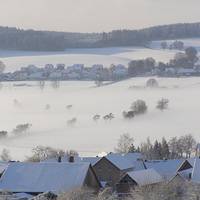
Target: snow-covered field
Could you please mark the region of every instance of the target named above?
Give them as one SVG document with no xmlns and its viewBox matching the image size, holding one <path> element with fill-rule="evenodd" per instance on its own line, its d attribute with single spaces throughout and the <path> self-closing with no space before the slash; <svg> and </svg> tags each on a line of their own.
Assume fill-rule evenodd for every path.
<svg viewBox="0 0 200 200">
<path fill-rule="evenodd" d="M 149 57 L 153 57 L 157 61 L 167 62 L 175 56 L 176 50 L 162 50 L 160 46 L 161 41 L 154 41 L 148 46 L 151 48 L 133 47 L 120 47 L 106 48 L 84 49 L 68 49 L 63 52 L 35 52 L 13 51 L 0 51 L 0 58 L 7 66 L 6 71 L 14 71 L 22 67 L 26 67 L 28 65 L 33 64 L 39 67 L 43 67 L 46 64 L 52 64 L 63 63 L 67 66 L 79 63 L 87 65 L 85 66 L 90 66 L 94 64 L 102 64 L 106 67 L 108 67 L 112 64 L 124 64 L 126 67 L 130 61 L 134 59 L 143 59 Z M 185 46 L 186 47 L 190 46 L 194 46 L 200 52 L 200 38 L 194 38 L 192 39 L 179 39 L 184 42 Z M 167 40 L 169 44 L 173 42 L 173 40 Z"/>
<path fill-rule="evenodd" d="M 114 48 L 87 49 L 69 49 L 64 52 L 39 52 L 41 53 L 33 52 L 22 52 L 4 51 L 0 51 L 0 59 L 7 65 L 6 71 L 14 71 L 28 65 L 33 64 L 39 67 L 43 67 L 44 65 L 49 63 L 53 64 L 62 63 L 66 64 L 66 66 L 79 63 L 84 64 L 89 67 L 94 64 L 102 64 L 106 67 L 108 67 L 112 64 L 124 64 L 126 67 L 130 61 L 134 59 L 141 59 L 149 57 L 153 57 L 158 61 L 168 62 L 175 55 L 175 51 L 164 50 L 144 48 L 134 47 L 116 47 Z"/>
<path fill-rule="evenodd" d="M 149 136 L 153 139 L 164 136 L 167 138 L 184 134 L 192 133 L 199 140 L 199 133 L 200 127 L 199 118 L 200 108 L 199 104 L 200 100 L 200 78 L 182 78 L 178 79 L 158 78 L 159 83 L 162 88 L 158 89 L 129 89 L 130 86 L 144 86 L 146 82 L 147 78 L 137 78 L 97 88 L 95 87 L 93 82 L 62 82 L 59 89 L 52 88 L 49 82 L 42 91 L 36 82 L 30 83 L 33 87 L 13 87 L 13 83 L 5 83 L 0 92 L 0 96 L 1 102 L 0 107 L 1 113 L 0 118 L 1 124 L 0 126 L 1 130 L 8 130 L 10 133 L 17 124 L 30 123 L 33 125 L 29 133 L 19 136 L 10 135 L 8 139 L 0 139 L 0 148 L 6 148 L 10 149 L 13 156 L 20 159 L 29 154 L 31 149 L 38 145 L 47 145 L 67 149 L 74 149 L 78 151 L 83 155 L 95 155 L 103 151 L 112 151 L 120 135 L 128 132 L 134 137 L 137 144 Z M 122 116 L 122 111 L 128 110 L 132 102 L 138 99 L 144 99 L 147 103 L 149 108 L 148 113 L 129 121 L 124 120 Z M 162 97 L 170 99 L 169 109 L 164 112 L 156 110 L 156 102 Z M 93 121 L 92 117 L 96 114 L 104 115 L 112 112 L 116 117 L 110 122 L 106 122 L 102 119 L 97 123 Z M 71 119 L 76 116 L 78 122 L 73 126 L 67 125 L 67 120 Z M 68 104 L 74 105 L 70 111 L 65 108 Z M 13 101 L 15 98 L 19 102 L 20 106 L 14 105 Z M 45 110 L 45 104 L 50 104 L 50 110 Z"/>
<path fill-rule="evenodd" d="M 178 79 L 158 78 L 159 84 L 164 87 L 157 89 L 129 89 L 130 86 L 144 86 L 146 82 L 147 78 L 137 78 L 102 87 L 96 88 L 93 82 L 62 82 L 59 89 L 54 89 L 49 82 L 42 91 L 37 82 L 29 83 L 32 87 L 13 87 L 13 83 L 3 83 L 3 87 L 0 91 L 0 97 L 1 101 L 0 108 L 1 112 L 0 119 L 0 130 L 6 130 L 10 132 L 14 129 L 17 124 L 30 123 L 33 125 L 29 134 L 18 136 L 14 136 L 10 133 L 9 139 L 0 139 L 0 150 L 7 147 L 11 152 L 14 159 L 23 158 L 30 153 L 30 150 L 37 145 L 47 145 L 67 149 L 74 149 L 78 151 L 83 155 L 95 155 L 103 151 L 112 151 L 120 135 L 128 132 L 134 137 L 137 145 L 149 135 L 152 139 L 158 138 L 176 136 L 191 133 L 199 140 L 200 138 L 199 134 L 200 126 L 199 119 L 200 108 L 199 104 L 200 100 L 200 78 L 182 78 Z M 113 63 L 119 63 L 127 65 L 130 60 L 149 57 L 153 57 L 158 61 L 162 61 L 166 62 L 173 57 L 176 51 L 164 50 L 159 49 L 159 41 L 151 44 L 152 49 L 132 47 L 109 48 L 95 49 L 69 49 L 64 52 L 51 53 L 21 52 L 0 51 L 0 58 L 7 66 L 7 71 L 13 71 L 29 64 L 34 64 L 41 67 L 48 63 L 65 63 L 67 66 L 75 63 L 83 63 L 88 66 L 99 63 L 108 66 Z M 122 116 L 122 111 L 128 110 L 132 102 L 138 99 L 144 99 L 147 103 L 149 108 L 148 113 L 133 120 L 129 121 L 124 120 Z M 96 114 L 105 115 L 111 112 L 115 114 L 115 119 L 109 123 L 101 120 L 96 124 L 91 118 Z M 170 99 L 169 109 L 165 112 L 161 112 L 155 109 L 156 103 L 162 97 Z M 184 40 L 186 46 L 191 46 L 200 47 L 200 40 L 196 39 Z M 78 120 L 74 127 L 67 126 L 67 121 L 74 117 Z M 68 104 L 74 105 L 70 111 L 65 108 Z M 16 106 L 13 102 L 15 98 L 21 106 Z M 46 104 L 50 104 L 50 110 L 45 110 Z"/>
</svg>

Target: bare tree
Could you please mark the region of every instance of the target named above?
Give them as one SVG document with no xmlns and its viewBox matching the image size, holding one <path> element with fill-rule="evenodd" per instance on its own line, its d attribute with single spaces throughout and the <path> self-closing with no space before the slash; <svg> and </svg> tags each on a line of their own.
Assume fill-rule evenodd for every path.
<svg viewBox="0 0 200 200">
<path fill-rule="evenodd" d="M 4 138 L 7 137 L 8 133 L 7 131 L 0 131 L 0 138 Z"/>
<path fill-rule="evenodd" d="M 27 123 L 25 124 L 21 124 L 17 125 L 15 129 L 13 129 L 13 133 L 16 134 L 27 133 L 31 127 L 33 125 L 28 123 Z"/>
<path fill-rule="evenodd" d="M 2 161 L 6 161 L 7 162 L 11 160 L 11 158 L 9 150 L 5 149 L 3 149 L 1 155 L 1 159 Z"/>
<path fill-rule="evenodd" d="M 183 150 L 184 155 L 185 153 L 186 158 L 190 158 L 191 154 L 195 149 L 196 145 L 196 141 L 192 135 L 190 134 L 186 135 L 185 135 L 180 138 L 181 143 Z"/>
<path fill-rule="evenodd" d="M 164 98 L 163 98 L 157 102 L 157 104 L 156 108 L 162 111 L 163 111 L 168 108 L 169 100 Z"/>
<path fill-rule="evenodd" d="M 121 135 L 118 141 L 117 147 L 115 149 L 116 152 L 121 153 L 128 153 L 134 142 L 133 136 L 132 138 L 128 133 L 124 133 L 126 134 Z"/>
<path fill-rule="evenodd" d="M 60 149 L 55 149 L 51 147 L 39 146 L 38 146 L 32 149 L 32 156 L 28 157 L 27 158 L 28 161 L 37 162 L 38 162 L 48 159 L 53 158 L 57 158 L 59 156 L 63 156 L 65 155 L 65 151 L 64 151 Z"/>
<path fill-rule="evenodd" d="M 0 62 L 0 74 L 4 72 L 6 68 L 6 66 L 1 60 Z"/>
<path fill-rule="evenodd" d="M 146 141 L 146 142 L 141 143 L 140 147 L 140 151 L 142 152 L 146 159 L 152 159 L 153 155 L 153 146 L 151 142 L 149 136 Z"/>
</svg>

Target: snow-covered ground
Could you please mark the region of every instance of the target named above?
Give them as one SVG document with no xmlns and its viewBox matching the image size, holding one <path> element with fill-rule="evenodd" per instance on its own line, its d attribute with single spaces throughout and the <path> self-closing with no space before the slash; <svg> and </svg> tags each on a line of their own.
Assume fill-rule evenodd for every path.
<svg viewBox="0 0 200 200">
<path fill-rule="evenodd" d="M 164 78 L 158 78 L 159 84 L 164 87 L 157 89 L 133 89 L 129 89 L 130 86 L 144 86 L 146 82 L 147 78 L 137 78 L 98 88 L 95 87 L 93 82 L 62 82 L 59 89 L 53 89 L 49 82 L 42 91 L 36 82 L 30 83 L 33 87 L 13 87 L 13 83 L 3 83 L 3 87 L 0 91 L 0 97 L 1 101 L 0 108 L 1 112 L 0 119 L 0 130 L 6 130 L 10 132 L 17 124 L 30 123 L 33 125 L 29 134 L 25 135 L 17 136 L 10 135 L 8 139 L 0 139 L 0 150 L 4 148 L 10 149 L 14 159 L 23 158 L 30 153 L 30 150 L 37 145 L 47 145 L 67 149 L 74 149 L 78 151 L 83 155 L 95 155 L 101 152 L 108 151 L 112 151 L 120 135 L 129 132 L 135 139 L 136 144 L 138 144 L 147 137 L 156 138 L 176 136 L 191 133 L 199 140 L 200 139 L 199 132 L 200 128 L 199 117 L 200 109 L 199 105 L 200 99 L 200 78 L 182 78 L 178 79 Z M 92 49 L 69 49 L 64 52 L 45 52 L 41 53 L 31 52 L 16 52 L 4 51 L 0 52 L 0 60 L 4 61 L 7 66 L 7 71 L 13 71 L 29 64 L 34 64 L 41 67 L 48 63 L 65 63 L 67 66 L 75 63 L 83 63 L 88 66 L 99 63 L 108 66 L 113 63 L 119 63 L 127 65 L 130 60 L 149 57 L 153 57 L 158 61 L 168 62 L 177 51 L 161 50 L 159 46 L 159 42 L 152 42 L 152 49 L 148 48 L 129 47 Z M 133 120 L 129 121 L 124 120 L 122 116 L 122 111 L 128 110 L 132 102 L 138 99 L 144 99 L 147 103 L 149 108 L 148 113 Z M 111 112 L 115 114 L 115 119 L 109 123 L 101 120 L 96 124 L 91 118 L 96 114 L 105 115 Z M 155 109 L 156 103 L 162 97 L 170 99 L 169 109 L 165 112 L 161 112 Z M 186 45 L 191 46 L 200 47 L 200 40 L 196 39 L 189 39 L 184 41 Z M 67 126 L 67 121 L 74 117 L 78 118 L 77 124 L 73 127 Z M 74 105 L 70 111 L 65 108 L 68 104 Z M 13 105 L 14 98 L 19 102 L 20 106 Z M 50 110 L 45 110 L 46 103 L 50 105 Z"/>
<path fill-rule="evenodd" d="M 7 65 L 6 71 L 14 71 L 28 65 L 33 64 L 39 67 L 43 67 L 46 64 L 52 64 L 63 63 L 67 66 L 78 63 L 84 64 L 89 67 L 94 64 L 102 64 L 106 67 L 108 67 L 112 64 L 124 64 L 126 67 L 130 61 L 134 59 L 141 59 L 149 57 L 153 57 L 158 61 L 168 62 L 175 55 L 175 51 L 155 49 L 136 47 L 115 47 L 113 48 L 108 48 L 86 49 L 68 49 L 64 52 L 34 52 L 4 51 L 0 51 L 0 59 Z"/>
<path fill-rule="evenodd" d="M 101 152 L 108 151 L 112 151 L 120 135 L 128 132 L 134 137 L 137 144 L 149 136 L 153 139 L 165 136 L 166 138 L 191 133 L 199 140 L 200 139 L 199 132 L 200 128 L 199 117 L 200 109 L 199 105 L 200 99 L 198 92 L 200 89 L 200 78 L 182 78 L 178 79 L 164 78 L 158 78 L 161 89 L 129 89 L 130 86 L 144 86 L 148 78 L 136 78 L 98 88 L 95 87 L 93 82 L 62 82 L 59 89 L 53 89 L 49 82 L 43 90 L 40 89 L 36 82 L 30 83 L 33 87 L 13 87 L 13 83 L 5 83 L 0 92 L 0 97 L 1 101 L 0 108 L 1 112 L 0 119 L 1 122 L 0 129 L 11 131 L 17 124 L 30 123 L 33 125 L 29 133 L 19 136 L 10 135 L 8 139 L 0 139 L 0 150 L 3 148 L 9 148 L 14 158 L 22 158 L 30 153 L 30 150 L 37 145 L 46 145 L 66 149 L 74 149 L 78 151 L 83 155 L 95 155 Z M 144 99 L 147 103 L 149 108 L 148 113 L 129 121 L 124 120 L 122 116 L 122 111 L 129 109 L 132 102 L 138 99 Z M 155 107 L 158 100 L 163 97 L 170 99 L 169 109 L 164 112 L 158 111 Z M 102 120 L 96 123 L 91 119 L 96 114 L 105 115 L 111 112 L 115 115 L 115 119 L 109 123 Z M 73 126 L 67 125 L 67 120 L 71 119 L 77 117 L 77 123 Z M 68 104 L 74 105 L 70 111 L 65 108 Z M 13 101 L 15 98 L 19 102 L 20 106 L 14 105 Z M 45 110 L 46 104 L 50 104 L 50 110 Z"/>
<path fill-rule="evenodd" d="M 173 50 L 162 50 L 160 46 L 161 41 L 154 41 L 148 46 L 151 48 L 133 47 L 119 47 L 105 48 L 83 49 L 68 49 L 63 52 L 37 52 L 15 51 L 0 51 L 0 58 L 7 66 L 6 71 L 14 71 L 21 68 L 31 64 L 37 65 L 38 67 L 42 67 L 46 64 L 52 64 L 63 63 L 67 66 L 79 63 L 87 65 L 85 66 L 90 66 L 94 64 L 102 64 L 106 67 L 108 67 L 112 64 L 124 64 L 126 67 L 130 61 L 134 59 L 143 59 L 149 57 L 153 57 L 158 61 L 167 62 L 174 57 L 174 55 L 179 51 Z M 194 46 L 200 52 L 200 38 L 195 38 L 191 39 L 179 39 L 183 41 L 186 47 L 190 46 Z M 169 44 L 175 40 L 167 40 Z"/>
</svg>

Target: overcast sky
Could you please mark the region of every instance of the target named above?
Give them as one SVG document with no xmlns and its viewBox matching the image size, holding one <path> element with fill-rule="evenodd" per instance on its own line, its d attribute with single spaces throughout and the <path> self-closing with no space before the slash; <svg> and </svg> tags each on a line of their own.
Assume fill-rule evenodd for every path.
<svg viewBox="0 0 200 200">
<path fill-rule="evenodd" d="M 182 22 L 195 22 L 200 21 L 200 0 L 0 0 L 0 25 L 5 26 L 14 26 L 27 29 L 29 28 L 45 30 L 49 30 L 77 32 L 95 32 L 108 31 L 114 29 L 135 29 L 155 25 Z"/>
</svg>

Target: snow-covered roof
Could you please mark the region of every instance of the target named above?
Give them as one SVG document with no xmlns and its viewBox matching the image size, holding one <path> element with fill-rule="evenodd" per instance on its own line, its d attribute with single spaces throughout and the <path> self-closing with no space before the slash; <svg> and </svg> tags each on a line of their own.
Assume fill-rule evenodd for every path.
<svg viewBox="0 0 200 200">
<path fill-rule="evenodd" d="M 51 158 L 41 161 L 42 162 L 58 162 L 58 158 L 54 157 L 55 158 Z M 69 162 L 69 156 L 65 155 L 67 156 L 62 156 L 61 158 L 61 162 Z M 77 156 L 74 156 L 74 162 L 80 162 L 81 161 L 81 157 Z"/>
<path fill-rule="evenodd" d="M 81 160 L 81 162 L 87 162 L 91 164 L 92 166 L 96 164 L 101 158 L 102 157 L 82 157 Z"/>
<path fill-rule="evenodd" d="M 100 157 L 83 157 L 75 156 L 74 158 L 74 162 L 86 162 L 91 164 L 92 166 L 96 164 L 96 162 L 97 162 L 102 158 Z M 58 158 L 52 158 L 48 159 L 41 162 L 58 162 Z M 61 158 L 61 162 L 69 162 L 69 156 L 64 156 L 62 157 Z"/>
<path fill-rule="evenodd" d="M 158 183 L 163 181 L 163 179 L 161 175 L 153 169 L 146 169 L 148 170 L 143 170 L 135 171 L 127 173 L 129 177 L 133 180 L 140 186 L 148 185 Z"/>
<path fill-rule="evenodd" d="M 181 159 L 178 159 L 174 160 L 163 160 L 153 161 L 149 161 L 145 162 L 145 167 L 146 165 L 147 169 L 154 169 L 166 179 L 168 180 L 172 178 L 172 177 L 176 175 L 178 169 L 183 162 L 185 160 Z"/>
<path fill-rule="evenodd" d="M 0 174 L 2 174 L 7 168 L 9 164 L 9 162 L 0 161 Z"/>
<path fill-rule="evenodd" d="M 15 163 L 11 163 L 6 170 L 0 180 L 0 190 L 4 190 L 14 192 L 37 193 L 42 193 L 48 191 L 55 192 L 59 192 L 71 190 L 71 189 L 83 186 L 84 181 L 86 177 L 90 164 L 88 163 L 21 163 L 17 162 Z"/>
<path fill-rule="evenodd" d="M 200 159 L 198 158 L 196 158 L 194 162 L 194 164 L 192 174 L 192 178 L 191 176 L 192 181 L 197 182 L 199 182 L 200 184 Z"/>
<path fill-rule="evenodd" d="M 129 169 L 132 168 L 134 170 L 139 170 L 144 169 L 144 167 L 143 163 L 140 159 L 142 158 L 142 155 L 139 153 L 133 153 L 123 154 L 111 153 L 109 154 L 105 157 L 117 167 L 121 170 Z"/>
</svg>

